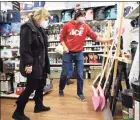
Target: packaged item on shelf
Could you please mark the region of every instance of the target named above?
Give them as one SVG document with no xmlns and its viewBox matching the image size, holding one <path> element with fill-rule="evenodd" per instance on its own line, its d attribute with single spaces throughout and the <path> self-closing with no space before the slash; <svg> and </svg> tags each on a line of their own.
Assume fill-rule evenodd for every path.
<svg viewBox="0 0 140 120">
<path fill-rule="evenodd" d="M 94 17 L 93 14 L 94 16 L 93 9 L 88 9 L 86 12 L 86 17 L 85 15 L 87 21 L 88 20 L 93 20 Z"/>
<path fill-rule="evenodd" d="M 99 73 L 101 72 L 102 68 L 103 67 L 97 66 L 90 66 L 91 75 L 91 79 L 92 79 L 96 78 Z"/>
<path fill-rule="evenodd" d="M 11 49 L 12 55 L 12 57 L 18 57 L 19 55 L 19 49 Z"/>
<path fill-rule="evenodd" d="M 60 76 L 62 69 L 61 67 L 51 67 L 50 70 L 51 68 L 50 77 L 51 78 L 60 78 Z"/>
<path fill-rule="evenodd" d="M 49 19 L 49 23 L 58 23 L 59 22 L 59 18 L 57 14 L 51 14 L 51 18 Z"/>
<path fill-rule="evenodd" d="M 1 24 L 0 27 L 0 35 L 5 35 L 10 34 L 11 30 L 11 26 L 8 24 Z"/>
<path fill-rule="evenodd" d="M 1 87 L 0 91 L 3 92 L 5 90 L 5 86 L 4 81 L 0 81 L 0 89 Z"/>
<path fill-rule="evenodd" d="M 21 23 L 12 23 L 11 26 L 11 32 L 13 35 L 21 33 L 20 32 Z"/>
<path fill-rule="evenodd" d="M 24 82 L 25 83 L 26 82 L 26 78 L 24 77 L 20 74 L 20 82 Z"/>
<path fill-rule="evenodd" d="M 95 19 L 98 20 L 104 20 L 105 18 L 105 7 L 100 7 L 102 8 L 97 9 L 95 13 Z"/>
<path fill-rule="evenodd" d="M 15 94 L 16 92 L 17 84 L 19 83 L 13 82 L 13 88 Z"/>
<path fill-rule="evenodd" d="M 72 11 L 68 10 L 66 11 L 62 11 L 61 16 L 62 19 L 60 20 L 64 23 L 70 21 L 72 18 Z"/>
<path fill-rule="evenodd" d="M 16 83 L 20 83 L 20 72 L 15 72 L 14 75 L 15 80 L 13 81 Z M 17 87 L 17 86 L 16 85 L 16 87 Z"/>
<path fill-rule="evenodd" d="M 20 10 L 20 2 L 16 1 L 13 1 L 12 3 L 14 11 L 15 10 L 21 11 Z"/>
<path fill-rule="evenodd" d="M 32 2 L 24 2 L 20 5 L 20 9 L 23 10 L 32 10 L 34 6 L 34 3 Z"/>
<path fill-rule="evenodd" d="M 7 12 L 5 11 L 0 10 L 0 22 L 2 22 L 6 23 L 7 21 Z"/>
<path fill-rule="evenodd" d="M 12 56 L 12 51 L 9 49 L 2 49 L 1 52 L 1 58 L 11 58 Z"/>
<path fill-rule="evenodd" d="M 33 9 L 40 8 L 40 7 L 44 7 L 45 3 L 45 1 L 34 1 L 34 5 Z"/>
<path fill-rule="evenodd" d="M 12 89 L 11 82 L 9 81 L 4 81 L 4 87 L 5 85 L 4 90 L 4 92 L 9 93 Z"/>
<path fill-rule="evenodd" d="M 13 61 L 3 61 L 3 72 L 7 73 L 15 70 L 15 62 Z"/>
<path fill-rule="evenodd" d="M 124 8 L 124 17 L 130 13 L 133 9 L 133 7 L 129 6 L 128 6 Z"/>
<path fill-rule="evenodd" d="M 84 58 L 84 63 L 88 63 L 88 57 L 86 55 Z"/>
<path fill-rule="evenodd" d="M 20 17 L 21 19 L 20 15 L 20 11 L 16 10 L 7 10 L 7 21 L 11 23 L 21 22 L 20 21 Z"/>
<path fill-rule="evenodd" d="M 15 70 L 19 70 L 19 66 L 20 62 L 19 60 L 15 60 Z"/>
<path fill-rule="evenodd" d="M 24 91 L 25 86 L 26 85 L 22 83 L 18 83 L 17 86 L 16 90 L 16 94 L 19 95 Z"/>
<path fill-rule="evenodd" d="M 6 80 L 6 73 L 0 73 L 0 80 Z"/>
<path fill-rule="evenodd" d="M 106 19 L 116 19 L 117 17 L 117 8 L 115 7 L 111 8 L 110 7 L 107 11 L 106 9 L 105 15 L 106 13 Z"/>
</svg>

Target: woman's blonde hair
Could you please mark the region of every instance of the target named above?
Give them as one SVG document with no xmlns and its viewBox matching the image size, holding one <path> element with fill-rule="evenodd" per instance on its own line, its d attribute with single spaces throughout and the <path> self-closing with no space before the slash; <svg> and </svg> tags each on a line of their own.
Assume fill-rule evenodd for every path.
<svg viewBox="0 0 140 120">
<path fill-rule="evenodd" d="M 48 9 L 42 8 L 37 10 L 36 10 L 34 14 L 33 15 L 33 19 L 37 21 L 41 20 L 42 19 L 48 19 L 50 17 L 50 13 L 46 10 Z"/>
</svg>

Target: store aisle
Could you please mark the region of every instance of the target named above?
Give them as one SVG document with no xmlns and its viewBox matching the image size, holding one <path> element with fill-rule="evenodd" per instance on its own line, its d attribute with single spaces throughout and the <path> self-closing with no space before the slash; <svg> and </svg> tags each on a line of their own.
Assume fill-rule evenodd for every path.
<svg viewBox="0 0 140 120">
<path fill-rule="evenodd" d="M 53 82 L 54 86 L 53 91 L 52 91 L 48 94 L 44 96 L 44 104 L 46 105 L 50 105 L 51 107 L 51 111 L 47 112 L 34 114 L 33 112 L 34 102 L 32 101 L 29 102 L 25 110 L 25 114 L 31 118 L 31 120 L 103 120 L 102 117 L 102 113 L 100 112 L 94 112 L 93 107 L 91 101 L 91 95 L 92 91 L 90 85 L 91 87 L 91 80 L 85 80 L 84 92 L 87 99 L 87 101 L 86 102 L 82 102 L 77 99 L 76 96 L 76 82 L 72 85 L 66 86 L 65 93 L 65 97 L 59 97 L 58 94 L 58 80 L 54 80 Z M 1 102 L 1 120 L 11 120 L 12 113 L 15 108 L 14 105 L 15 100 L 9 99 L 2 99 Z"/>
</svg>

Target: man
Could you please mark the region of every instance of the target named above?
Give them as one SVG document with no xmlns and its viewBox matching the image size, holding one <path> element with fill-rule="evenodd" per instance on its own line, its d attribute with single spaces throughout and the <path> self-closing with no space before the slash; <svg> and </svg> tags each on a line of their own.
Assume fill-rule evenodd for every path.
<svg viewBox="0 0 140 120">
<path fill-rule="evenodd" d="M 83 93 L 83 76 L 84 64 L 83 49 L 84 43 L 87 36 L 96 41 L 105 43 L 106 42 L 112 42 L 112 40 L 106 40 L 97 36 L 87 24 L 85 24 L 85 14 L 86 14 L 84 9 L 80 8 L 76 10 L 74 15 L 74 19 L 65 24 L 64 25 L 61 32 L 60 37 L 60 41 L 62 45 L 64 50 L 64 54 L 62 60 L 62 70 L 60 78 L 59 89 L 59 96 L 64 96 L 64 92 L 63 91 L 65 87 L 66 81 L 67 83 L 66 79 L 68 75 L 69 71 L 69 67 L 72 61 L 74 62 L 76 67 L 77 81 L 77 96 L 81 101 L 85 101 L 86 100 Z"/>
<path fill-rule="evenodd" d="M 16 103 L 17 103 L 17 107 L 12 116 L 13 119 L 20 120 L 31 120 L 24 114 L 24 110 L 29 98 L 29 97 L 34 90 L 36 90 L 34 98 L 35 102 L 34 112 L 36 113 L 44 111 L 49 111 L 51 107 L 47 107 L 43 105 L 43 89 L 46 83 L 47 73 L 50 74 L 50 67 L 48 55 L 48 44 L 47 37 L 45 33 L 44 28 L 46 28 L 48 24 L 48 22 L 50 15 L 48 11 L 46 9 L 42 8 L 42 9 L 37 10 L 32 16 L 29 21 L 26 22 L 26 23 L 21 26 L 20 37 L 20 71 L 23 76 L 27 78 L 27 84 L 25 89 L 19 97 Z"/>
</svg>

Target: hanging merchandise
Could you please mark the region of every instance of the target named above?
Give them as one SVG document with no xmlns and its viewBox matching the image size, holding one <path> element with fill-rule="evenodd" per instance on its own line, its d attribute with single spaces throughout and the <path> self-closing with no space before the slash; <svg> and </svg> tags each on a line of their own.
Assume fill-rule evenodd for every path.
<svg viewBox="0 0 140 120">
<path fill-rule="evenodd" d="M 0 10 L 0 22 L 5 22 L 6 24 L 7 20 L 7 12 L 5 11 Z"/>
<path fill-rule="evenodd" d="M 0 51 L 1 57 L 2 58 L 11 58 L 12 56 L 12 51 L 9 49 L 3 49 Z"/>
<path fill-rule="evenodd" d="M 11 34 L 14 35 L 15 34 L 19 34 L 20 32 L 21 23 L 12 23 L 11 26 Z"/>
<path fill-rule="evenodd" d="M 72 18 L 72 11 L 68 10 L 69 11 L 62 11 L 61 14 L 61 19 L 63 23 L 70 21 Z"/>
<path fill-rule="evenodd" d="M 105 11 L 106 19 L 116 19 L 117 17 L 117 8 L 115 7 L 111 8 L 110 8 Z"/>
<path fill-rule="evenodd" d="M 40 9 L 40 7 L 44 7 L 45 3 L 45 1 L 37 1 L 39 2 L 35 1 L 34 0 L 34 5 L 33 9 L 35 9 L 39 7 Z"/>
<path fill-rule="evenodd" d="M 104 20 L 105 18 L 105 7 L 103 7 L 98 9 L 97 9 L 95 13 L 95 20 Z"/>
<path fill-rule="evenodd" d="M 86 17 L 85 15 L 87 21 L 88 20 L 93 20 L 94 17 L 93 14 L 94 16 L 93 9 L 88 9 L 86 12 Z"/>
<path fill-rule="evenodd" d="M 16 10 L 7 10 L 7 21 L 11 23 L 20 22 L 20 17 L 21 19 L 20 15 L 20 11 Z"/>
<path fill-rule="evenodd" d="M 0 27 L 0 35 L 6 35 L 10 34 L 11 30 L 11 26 L 8 24 L 1 24 Z"/>
<path fill-rule="evenodd" d="M 20 2 L 14 1 L 12 3 L 14 11 L 15 10 L 21 11 L 20 10 Z"/>
<path fill-rule="evenodd" d="M 34 5 L 34 3 L 32 2 L 24 2 L 20 4 L 20 10 L 32 10 Z"/>
<path fill-rule="evenodd" d="M 59 18 L 57 14 L 51 14 L 51 18 L 49 19 L 49 23 L 58 23 L 59 22 Z"/>
<path fill-rule="evenodd" d="M 130 13 L 133 9 L 133 7 L 129 6 L 128 6 L 124 8 L 124 17 Z"/>
</svg>

